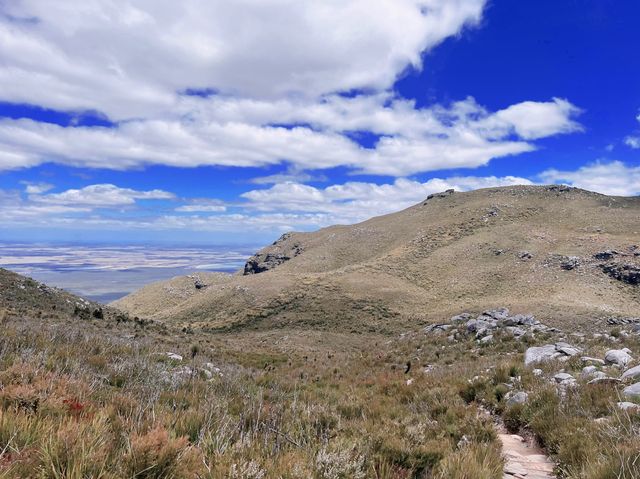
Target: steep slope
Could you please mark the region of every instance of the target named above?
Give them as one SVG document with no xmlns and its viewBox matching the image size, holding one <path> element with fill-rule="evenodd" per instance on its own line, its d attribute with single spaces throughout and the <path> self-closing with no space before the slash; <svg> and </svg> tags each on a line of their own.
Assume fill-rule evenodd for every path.
<svg viewBox="0 0 640 479">
<path fill-rule="evenodd" d="M 128 315 L 114 308 L 82 298 L 57 288 L 51 287 L 37 281 L 2 268 L 0 268 L 0 309 L 4 314 L 19 317 L 50 319 L 67 319 L 72 318 L 77 319 L 118 320 L 124 322 L 129 320 Z"/>
<path fill-rule="evenodd" d="M 407 326 L 428 322 L 464 310 L 477 310 L 503 304 L 515 311 L 533 312 L 550 324 L 560 325 L 570 320 L 584 325 L 611 316 L 638 316 L 640 307 L 637 273 L 640 262 L 640 198 L 610 197 L 578 189 L 559 186 L 515 186 L 461 193 L 445 192 L 401 212 L 375 218 L 356 225 L 329 227 L 314 233 L 290 233 L 249 260 L 243 272 L 223 277 L 218 275 L 206 280 L 208 286 L 195 289 L 192 278 L 182 278 L 149 286 L 116 302 L 116 306 L 132 313 L 208 329 L 265 328 L 285 326 L 344 331 L 395 332 Z M 190 289 L 189 294 L 176 293 L 176 284 Z"/>
</svg>

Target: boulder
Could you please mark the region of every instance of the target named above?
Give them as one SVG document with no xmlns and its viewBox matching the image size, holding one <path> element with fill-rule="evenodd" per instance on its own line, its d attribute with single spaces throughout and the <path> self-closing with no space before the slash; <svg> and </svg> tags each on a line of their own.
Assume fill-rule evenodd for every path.
<svg viewBox="0 0 640 479">
<path fill-rule="evenodd" d="M 573 381 L 575 380 L 572 375 L 564 372 L 554 375 L 554 379 L 557 383 L 561 383 L 569 381 Z"/>
<path fill-rule="evenodd" d="M 515 326 L 507 326 L 505 329 L 515 337 L 519 337 L 524 335 L 527 332 L 525 330 L 519 327 Z"/>
<path fill-rule="evenodd" d="M 479 343 L 483 344 L 487 344 L 493 342 L 493 335 L 488 335 L 486 336 L 485 336 L 480 339 L 479 338 Z"/>
<path fill-rule="evenodd" d="M 605 250 L 594 254 L 594 258 L 600 260 L 609 260 L 613 258 L 614 256 L 618 254 L 618 252 L 613 250 Z"/>
<path fill-rule="evenodd" d="M 546 345 L 538 347 L 531 347 L 527 349 L 525 353 L 525 357 L 524 361 L 526 366 L 537 363 L 542 362 L 548 361 L 556 358 L 562 354 L 557 351 L 555 345 Z"/>
<path fill-rule="evenodd" d="M 445 332 L 449 330 L 452 326 L 453 325 L 447 324 L 435 324 L 433 325 L 427 326 L 424 330 L 424 334 L 440 332 Z"/>
<path fill-rule="evenodd" d="M 581 376 L 584 378 L 588 378 L 593 376 L 598 370 L 596 366 L 587 366 L 582 369 Z"/>
<path fill-rule="evenodd" d="M 475 338 L 478 339 L 482 338 L 488 335 L 491 335 L 488 333 L 490 333 L 489 329 L 484 327 L 479 329 L 476 332 Z"/>
<path fill-rule="evenodd" d="M 533 315 L 526 315 L 518 314 L 512 317 L 516 320 L 518 325 L 530 326 L 539 325 L 540 323 L 541 322 L 537 321 Z"/>
<path fill-rule="evenodd" d="M 574 356 L 582 352 L 579 348 L 574 347 L 570 346 L 565 346 L 559 347 L 556 345 L 557 350 L 561 352 L 567 356 Z"/>
<path fill-rule="evenodd" d="M 450 318 L 450 322 L 453 323 L 464 323 L 468 321 L 474 317 L 469 313 L 463 313 L 458 315 L 457 315 Z"/>
<path fill-rule="evenodd" d="M 640 378 L 640 365 L 629 369 L 622 374 L 621 379 L 625 380 L 627 379 L 631 379 L 636 380 L 634 379 Z"/>
<path fill-rule="evenodd" d="M 540 362 L 543 362 L 555 359 L 562 361 L 567 360 L 572 356 L 579 353 L 580 349 L 563 342 L 559 342 L 555 344 L 549 344 L 537 347 L 531 347 L 526 350 L 525 355 L 525 366 Z"/>
<path fill-rule="evenodd" d="M 447 189 L 446 191 L 438 193 L 431 194 L 427 196 L 427 200 L 422 205 L 426 205 L 427 201 L 432 199 L 435 198 L 445 198 L 454 194 L 456 190 L 452 189 Z"/>
<path fill-rule="evenodd" d="M 560 265 L 562 269 L 569 271 L 570 270 L 576 269 L 580 264 L 580 258 L 575 256 L 571 256 L 566 258 L 562 260 L 561 265 Z"/>
<path fill-rule="evenodd" d="M 627 364 L 632 361 L 632 358 L 627 351 L 623 350 L 608 350 L 605 355 L 605 362 L 608 364 L 614 364 L 621 367 L 626 367 Z"/>
<path fill-rule="evenodd" d="M 175 353 L 169 352 L 167 352 L 166 355 L 169 359 L 177 361 L 182 361 L 183 359 L 184 358 L 180 355 Z"/>
<path fill-rule="evenodd" d="M 625 388 L 623 391 L 624 396 L 625 396 L 632 399 L 640 399 L 640 382 L 631 385 Z"/>
<path fill-rule="evenodd" d="M 505 319 L 509 316 L 509 310 L 506 308 L 497 308 L 499 309 L 485 311 L 481 316 L 487 316 L 494 319 L 498 320 Z"/>
<path fill-rule="evenodd" d="M 609 264 L 601 265 L 602 270 L 611 277 L 619 281 L 632 285 L 640 285 L 640 267 L 632 264 L 617 264 L 613 263 Z"/>
<path fill-rule="evenodd" d="M 528 399 L 528 394 L 525 392 L 520 391 L 508 397 L 507 400 L 506 404 L 509 408 L 510 407 L 517 404 L 525 404 Z"/>
<path fill-rule="evenodd" d="M 632 411 L 636 412 L 640 410 L 640 405 L 630 402 L 626 401 L 622 401 L 617 403 L 618 408 L 624 411 Z"/>
<path fill-rule="evenodd" d="M 468 332 L 476 332 L 482 329 L 488 329 L 494 327 L 494 325 L 493 325 L 487 321 L 475 319 L 470 319 L 472 320 L 467 321 L 466 326 Z"/>
</svg>

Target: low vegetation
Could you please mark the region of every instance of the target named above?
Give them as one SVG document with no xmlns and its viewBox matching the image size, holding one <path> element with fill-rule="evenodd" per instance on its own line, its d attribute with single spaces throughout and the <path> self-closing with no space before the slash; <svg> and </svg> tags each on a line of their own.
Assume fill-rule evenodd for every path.
<svg viewBox="0 0 640 479">
<path fill-rule="evenodd" d="M 220 477 L 257 478 L 328 478 L 493 477 L 502 466 L 492 422 L 472 404 L 467 404 L 459 393 L 464 381 L 464 367 L 450 367 L 425 375 L 417 363 L 414 372 L 404 375 L 405 363 L 417 345 L 412 340 L 383 346 L 344 361 L 328 355 L 323 358 L 292 355 L 287 362 L 273 361 L 264 353 L 267 363 L 258 369 L 255 352 L 253 368 L 222 361 L 235 355 L 185 343 L 183 359 L 168 357 L 160 339 L 134 340 L 91 332 L 90 324 L 101 320 L 89 320 L 76 327 L 66 324 L 38 323 L 22 318 L 6 318 L 0 342 L 0 478 L 41 477 L 62 478 L 111 477 L 155 478 Z"/>
<path fill-rule="evenodd" d="M 617 408 L 620 388 L 611 384 L 589 385 L 580 378 L 575 388 L 562 389 L 548 380 L 561 368 L 578 376 L 583 365 L 577 359 L 544 363 L 541 374 L 523 366 L 523 351 L 531 344 L 553 340 L 552 332 L 518 339 L 498 331 L 493 341 L 482 345 L 471 335 L 462 333 L 463 325 L 445 333 L 414 331 L 393 338 L 350 335 L 333 348 L 303 346 L 293 339 L 290 348 L 250 335 L 193 334 L 132 321 L 99 318 L 59 320 L 43 314 L 36 319 L 4 311 L 0 341 L 0 478 L 90 478 L 412 478 L 465 479 L 502 478 L 503 462 L 494 420 L 500 417 L 511 431 L 535 435 L 557 462 L 559 477 L 592 479 L 639 478 L 640 452 L 640 416 Z M 617 339 L 580 339 L 580 346 L 593 355 L 602 355 L 612 341 L 640 352 L 639 340 L 620 331 Z M 508 405 L 509 395 L 516 391 L 527 391 L 529 398 L 524 404 Z M 278 333 L 283 341 L 290 336 L 285 330 Z"/>
</svg>

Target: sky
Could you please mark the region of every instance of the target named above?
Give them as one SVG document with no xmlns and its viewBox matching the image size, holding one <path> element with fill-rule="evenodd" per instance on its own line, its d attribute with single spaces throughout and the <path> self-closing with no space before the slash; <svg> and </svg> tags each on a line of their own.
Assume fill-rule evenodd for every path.
<svg viewBox="0 0 640 479">
<path fill-rule="evenodd" d="M 502 185 L 563 183 L 611 195 L 640 195 L 640 2 L 633 0 L 311 0 L 184 0 L 177 2 L 150 0 L 0 0 L 0 241 L 208 244 L 261 244 L 291 230 L 309 231 L 336 223 L 347 224 L 406 208 L 436 191 L 452 188 L 461 191 Z"/>
</svg>

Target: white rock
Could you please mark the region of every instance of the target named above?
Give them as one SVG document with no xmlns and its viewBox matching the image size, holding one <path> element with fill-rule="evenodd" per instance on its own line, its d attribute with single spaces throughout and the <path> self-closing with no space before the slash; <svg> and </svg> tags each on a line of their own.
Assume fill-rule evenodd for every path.
<svg viewBox="0 0 640 479">
<path fill-rule="evenodd" d="M 605 359 L 606 363 L 611 364 L 615 364 L 621 367 L 625 367 L 628 363 L 632 361 L 633 359 L 627 351 L 623 350 L 608 350 L 605 355 Z"/>
<path fill-rule="evenodd" d="M 507 398 L 507 403 L 506 401 L 507 406 L 512 406 L 516 404 L 524 404 L 528 399 L 528 394 L 525 392 L 520 391 Z"/>
<path fill-rule="evenodd" d="M 175 353 L 169 352 L 167 352 L 166 355 L 169 358 L 173 360 L 180 361 L 184 360 L 182 359 L 184 358 L 180 355 Z"/>
<path fill-rule="evenodd" d="M 567 373 L 561 372 L 563 373 L 559 373 L 554 376 L 554 380 L 559 383 L 563 383 L 562 382 L 574 380 L 573 376 Z"/>
<path fill-rule="evenodd" d="M 568 356 L 574 356 L 580 353 L 582 351 L 581 350 L 575 347 L 570 346 L 566 346 L 558 347 L 556 346 L 558 350 L 559 351 Z"/>
<path fill-rule="evenodd" d="M 627 411 L 632 410 L 636 410 L 636 411 L 640 410 L 640 405 L 630 402 L 624 401 L 622 402 L 618 402 L 617 405 L 621 410 Z"/>
<path fill-rule="evenodd" d="M 557 358 L 561 353 L 557 352 L 555 345 L 546 345 L 538 347 L 531 347 L 526 350 L 524 362 L 526 366 L 531 365 L 536 363 L 548 361 Z"/>
<path fill-rule="evenodd" d="M 640 365 L 629 369 L 622 374 L 621 379 L 625 380 L 626 379 L 636 379 L 640 377 Z"/>
<path fill-rule="evenodd" d="M 624 389 L 623 394 L 628 397 L 631 398 L 636 398 L 636 399 L 640 398 L 640 382 L 633 384 Z"/>
<path fill-rule="evenodd" d="M 489 335 L 485 336 L 480 339 L 479 338 L 479 343 L 483 344 L 487 344 L 492 342 L 493 340 L 493 335 Z"/>
</svg>

